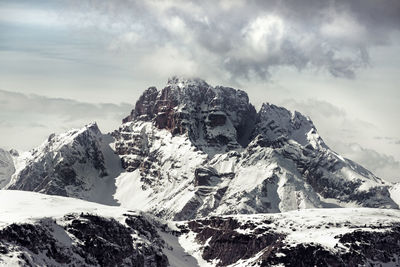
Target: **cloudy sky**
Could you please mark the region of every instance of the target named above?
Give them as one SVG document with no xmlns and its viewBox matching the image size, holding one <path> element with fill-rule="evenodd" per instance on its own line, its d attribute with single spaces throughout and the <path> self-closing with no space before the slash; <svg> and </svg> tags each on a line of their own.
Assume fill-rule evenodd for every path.
<svg viewBox="0 0 400 267">
<path fill-rule="evenodd" d="M 37 146 L 52 132 L 61 132 L 96 120 L 103 132 L 111 131 L 120 124 L 120 120 L 128 113 L 143 90 L 152 85 L 162 88 L 168 78 L 173 75 L 202 78 L 211 84 L 230 86 L 247 91 L 252 102 L 258 107 L 266 101 L 299 111 L 311 117 L 323 138 L 334 150 L 360 163 L 389 181 L 400 181 L 400 0 L 354 0 L 350 1 L 284 0 L 243 1 L 239 0 L 206 1 L 62 0 L 1 0 L 0 5 L 0 147 L 26 150 Z"/>
</svg>

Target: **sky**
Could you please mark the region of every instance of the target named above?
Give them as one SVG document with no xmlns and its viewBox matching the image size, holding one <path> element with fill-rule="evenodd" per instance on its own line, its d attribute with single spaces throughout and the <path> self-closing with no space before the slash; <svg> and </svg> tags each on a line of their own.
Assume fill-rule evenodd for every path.
<svg viewBox="0 0 400 267">
<path fill-rule="evenodd" d="M 291 110 L 298 110 L 312 119 L 323 139 L 333 150 L 363 165 L 382 178 L 394 182 L 400 180 L 400 1 L 396 0 L 335 0 L 272 0 L 248 1 L 236 0 L 206 1 L 113 0 L 0 0 L 0 147 L 28 150 L 38 146 L 53 132 L 58 133 L 96 121 L 103 132 L 113 131 L 130 111 L 143 90 L 153 85 L 161 89 L 170 76 L 200 77 L 212 85 L 223 85 L 245 90 L 249 95 L 251 101 L 258 109 L 264 101 L 283 106 Z"/>
</svg>

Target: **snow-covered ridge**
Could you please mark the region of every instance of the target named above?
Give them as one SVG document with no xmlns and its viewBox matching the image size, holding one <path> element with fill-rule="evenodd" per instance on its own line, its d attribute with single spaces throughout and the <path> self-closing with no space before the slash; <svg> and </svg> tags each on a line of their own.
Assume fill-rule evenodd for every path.
<svg viewBox="0 0 400 267">
<path fill-rule="evenodd" d="M 314 209 L 287 212 L 276 214 L 262 214 L 207 217 L 195 220 L 167 223 L 147 214 L 76 199 L 31 192 L 0 190 L 0 266 L 66 266 L 70 265 L 89 266 L 203 266 L 271 266 L 326 265 L 341 266 L 380 264 L 394 265 L 399 264 L 400 249 L 397 242 L 400 237 L 400 211 L 367 208 Z"/>
<path fill-rule="evenodd" d="M 51 134 L 47 140 L 40 146 L 34 149 L 30 153 L 30 157 L 25 161 L 25 166 L 16 173 L 11 181 L 5 188 L 12 189 L 40 192 L 54 195 L 71 196 L 108 204 L 117 204 L 112 197 L 112 192 L 115 192 L 114 178 L 121 172 L 120 160 L 111 148 L 109 144 L 113 141 L 111 136 L 103 135 L 98 128 L 97 123 L 91 123 L 80 129 L 75 129 L 59 135 Z"/>
<path fill-rule="evenodd" d="M 295 141 L 303 146 L 311 145 L 314 149 L 323 148 L 328 148 L 318 133 L 310 118 L 307 117 L 296 111 L 292 112 L 282 107 L 267 103 L 264 103 L 259 112 L 259 121 L 255 133 L 261 135 L 269 141 L 277 140 L 284 138 Z"/>
</svg>

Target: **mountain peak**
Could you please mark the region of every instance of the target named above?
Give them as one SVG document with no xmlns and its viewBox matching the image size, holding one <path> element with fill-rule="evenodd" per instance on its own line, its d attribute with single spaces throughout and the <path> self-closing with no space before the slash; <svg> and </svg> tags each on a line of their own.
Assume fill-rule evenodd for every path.
<svg viewBox="0 0 400 267">
<path fill-rule="evenodd" d="M 23 190 L 40 192 L 52 195 L 71 196 L 97 201 L 103 203 L 113 203 L 112 196 L 98 196 L 92 193 L 102 187 L 104 187 L 108 180 L 113 179 L 108 177 L 116 170 L 108 170 L 107 165 L 111 160 L 116 167 L 120 166 L 120 160 L 109 147 L 107 143 L 108 138 L 101 133 L 96 123 L 94 122 L 88 124 L 81 128 L 71 130 L 67 132 L 59 134 L 51 134 L 44 143 L 30 152 L 30 156 L 26 163 L 16 175 L 14 180 L 7 185 L 7 189 Z M 112 190 L 111 186 L 108 190 Z"/>
<path fill-rule="evenodd" d="M 181 76 L 173 76 L 169 78 L 168 77 L 167 86 L 175 86 L 181 88 L 192 86 L 199 86 L 206 87 L 210 87 L 205 81 L 199 78 L 194 77 L 190 78 L 188 78 Z"/>
<path fill-rule="evenodd" d="M 199 148 L 206 152 L 207 148 L 213 147 L 212 151 L 220 150 L 224 151 L 246 147 L 259 133 L 269 142 L 281 138 L 291 139 L 304 146 L 311 143 L 316 146 L 326 146 L 319 136 L 315 127 L 309 118 L 296 111 L 292 112 L 284 108 L 265 102 L 258 113 L 250 102 L 247 92 L 228 87 L 220 86 L 212 87 L 202 79 L 194 78 L 190 79 L 174 76 L 168 79 L 167 86 L 161 90 L 151 87 L 144 91 L 129 116 L 123 119 L 123 123 L 134 121 L 152 121 L 158 129 L 168 129 L 173 134 L 188 134 L 191 141 Z"/>
<path fill-rule="evenodd" d="M 152 205 L 149 209 L 166 217 L 171 216 L 177 219 L 184 219 L 212 214 L 275 212 L 300 208 L 329 206 L 330 199 L 337 199 L 336 206 L 343 206 L 342 202 L 371 207 L 398 207 L 391 198 L 387 187 L 380 179 L 360 166 L 340 156 L 326 146 L 313 123 L 309 118 L 296 111 L 292 112 L 284 108 L 265 102 L 257 113 L 250 101 L 246 92 L 223 86 L 211 86 L 202 80 L 171 77 L 164 89 L 149 88 L 141 96 L 130 116 L 124 119 L 124 124 L 114 134 L 116 151 L 121 157 L 123 168 L 144 180 L 142 188 L 163 192 L 159 195 L 171 194 L 178 207 L 170 209 Z M 194 195 L 190 199 L 171 188 L 164 181 L 176 181 Z M 182 200 L 186 205 L 178 204 Z"/>
<path fill-rule="evenodd" d="M 293 140 L 304 146 L 310 144 L 315 147 L 318 146 L 327 147 L 319 136 L 316 128 L 310 118 L 307 117 L 297 111 L 292 112 L 283 107 L 281 107 L 268 103 L 264 103 L 259 112 L 259 123 L 257 133 L 261 133 L 264 137 L 271 141 L 275 140 L 282 137 Z"/>
<path fill-rule="evenodd" d="M 157 128 L 169 130 L 173 135 L 180 134 L 187 134 L 195 146 L 209 154 L 213 154 L 219 151 L 227 151 L 233 149 L 237 149 L 246 145 L 249 141 L 250 132 L 253 128 L 256 118 L 256 112 L 253 106 L 249 102 L 248 95 L 243 91 L 221 86 L 212 87 L 203 80 L 197 78 L 187 79 L 174 76 L 168 80 L 167 86 L 160 91 L 153 87 L 146 90 L 136 103 L 135 108 L 128 117 L 123 120 L 124 123 L 134 121 L 151 121 Z"/>
</svg>

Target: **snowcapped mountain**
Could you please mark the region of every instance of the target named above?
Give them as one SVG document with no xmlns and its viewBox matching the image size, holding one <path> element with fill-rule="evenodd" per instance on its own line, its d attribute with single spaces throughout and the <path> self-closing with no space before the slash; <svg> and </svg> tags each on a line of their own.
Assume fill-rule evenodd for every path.
<svg viewBox="0 0 400 267">
<path fill-rule="evenodd" d="M 400 210 L 363 208 L 314 209 L 271 214 L 239 215 L 208 217 L 189 221 L 173 222 L 165 222 L 148 214 L 71 198 L 52 196 L 31 192 L 0 190 L 0 266 L 171 266 L 177 267 L 196 266 L 393 266 L 399 265 L 400 249 L 398 242 L 400 235 Z"/>
<path fill-rule="evenodd" d="M 400 210 L 400 184 L 387 183 L 356 163 L 337 154 L 324 143 L 312 121 L 301 114 L 265 102 L 257 113 L 244 91 L 220 86 L 214 87 L 199 79 L 184 79 L 172 77 L 161 91 L 152 86 L 142 94 L 131 113 L 124 119 L 121 126 L 110 134 L 102 134 L 95 123 L 60 134 L 53 134 L 41 145 L 31 151 L 22 153 L 0 150 L 0 194 L 0 266 L 273 266 L 354 266 L 375 265 L 396 266 L 400 264 Z"/>
<path fill-rule="evenodd" d="M 334 207 L 357 207 L 398 208 L 392 185 L 383 181 L 361 166 L 335 153 L 324 142 L 310 119 L 297 112 L 292 112 L 268 103 L 264 104 L 258 112 L 249 102 L 247 94 L 243 91 L 221 86 L 214 87 L 199 79 L 184 79 L 173 77 L 161 91 L 152 86 L 140 97 L 130 115 L 123 120 L 123 124 L 110 135 L 103 135 L 95 124 L 59 135 L 51 135 L 48 140 L 32 152 L 24 167 L 16 172 L 6 188 L 39 192 L 50 194 L 75 197 L 105 204 L 120 205 L 127 208 L 146 211 L 165 219 L 184 220 L 199 218 L 210 215 L 273 213 L 300 209 Z"/>
<path fill-rule="evenodd" d="M 105 204 L 116 205 L 115 201 L 112 197 L 113 192 L 115 192 L 115 179 L 121 171 L 120 160 L 115 154 L 109 145 L 112 139 L 109 135 L 103 135 L 96 124 L 92 123 L 81 129 L 72 130 L 59 135 L 51 134 L 48 139 L 39 147 L 31 151 L 25 161 L 25 164 L 13 176 L 11 180 L 5 187 L 8 189 L 32 191 L 55 195 L 76 197 Z"/>
<path fill-rule="evenodd" d="M 397 204 L 390 198 L 389 185 L 361 166 L 336 154 L 323 142 L 311 120 L 297 112 L 293 113 L 283 108 L 270 104 L 264 104 L 257 114 L 244 91 L 219 86 L 213 87 L 201 80 L 184 80 L 172 77 L 165 88 L 159 91 L 153 87 L 147 89 L 139 99 L 135 107 L 119 129 L 112 134 L 116 138 L 115 150 L 121 157 L 123 167 L 128 171 L 117 178 L 117 190 L 115 196 L 122 205 L 137 209 L 143 209 L 165 218 L 179 220 L 197 218 L 209 215 L 261 213 L 278 212 L 308 208 L 339 207 L 352 206 L 398 208 Z"/>
</svg>

